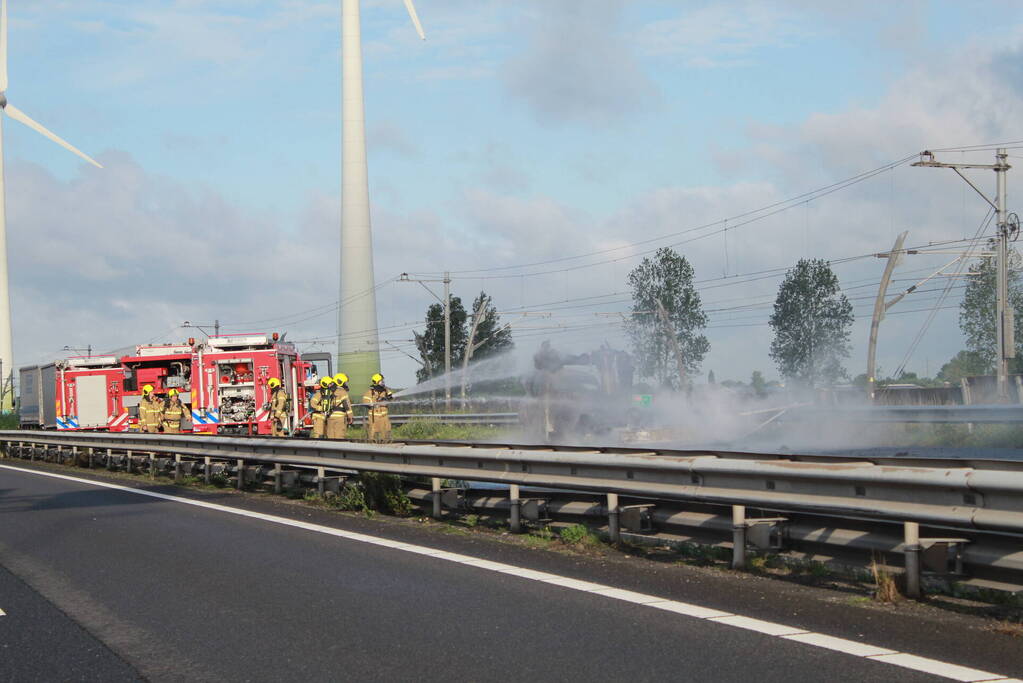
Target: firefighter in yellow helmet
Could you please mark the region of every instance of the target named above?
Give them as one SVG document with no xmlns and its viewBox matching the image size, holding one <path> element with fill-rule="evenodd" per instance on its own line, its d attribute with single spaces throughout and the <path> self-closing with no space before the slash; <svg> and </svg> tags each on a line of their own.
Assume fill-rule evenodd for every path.
<svg viewBox="0 0 1023 683">
<path fill-rule="evenodd" d="M 143 394 L 138 407 L 138 422 L 140 430 L 146 433 L 159 433 L 162 421 L 162 412 L 163 402 L 154 392 L 154 387 L 147 383 L 143 388 Z"/>
<path fill-rule="evenodd" d="M 271 436 L 287 436 L 289 432 L 291 403 L 291 398 L 283 387 L 280 378 L 270 378 L 267 383 L 271 394 L 268 409 L 271 421 Z"/>
<path fill-rule="evenodd" d="M 181 433 L 181 421 L 188 413 L 187 409 L 180 399 L 179 393 L 177 389 L 169 389 L 167 401 L 163 404 L 161 412 L 161 420 L 164 433 Z"/>
<path fill-rule="evenodd" d="M 391 424 L 389 419 L 387 402 L 393 398 L 393 393 L 384 384 L 383 377 L 380 373 L 376 373 L 371 376 L 371 385 L 363 397 L 362 403 L 368 406 L 368 413 L 367 432 L 369 440 L 375 442 L 386 442 L 391 440 Z"/>
<path fill-rule="evenodd" d="M 333 379 L 328 376 L 320 379 L 319 385 L 309 400 L 309 405 L 312 423 L 310 438 L 319 439 L 325 437 L 327 416 L 333 392 Z"/>
<path fill-rule="evenodd" d="M 349 394 L 348 377 L 343 373 L 338 373 L 333 378 L 333 391 L 331 399 L 331 407 L 327 420 L 327 437 L 333 439 L 345 439 L 347 432 L 347 428 L 354 420 L 354 415 Z"/>
</svg>

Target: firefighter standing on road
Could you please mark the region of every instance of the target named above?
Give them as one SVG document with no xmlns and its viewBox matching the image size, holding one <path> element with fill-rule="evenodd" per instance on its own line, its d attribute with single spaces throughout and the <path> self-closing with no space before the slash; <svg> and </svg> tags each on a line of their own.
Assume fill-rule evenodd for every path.
<svg viewBox="0 0 1023 683">
<path fill-rule="evenodd" d="M 141 430 L 146 433 L 159 433 L 162 421 L 162 412 L 163 402 L 153 393 L 154 389 L 152 385 L 148 384 L 143 386 L 143 395 L 138 407 L 138 423 Z"/>
<path fill-rule="evenodd" d="M 333 393 L 331 399 L 331 408 L 327 420 L 327 437 L 333 439 L 345 439 L 347 431 L 347 427 L 354 421 L 354 416 L 348 390 L 348 377 L 343 373 L 338 373 L 333 378 Z"/>
<path fill-rule="evenodd" d="M 168 392 L 168 400 L 163 404 L 161 412 L 161 420 L 164 433 L 181 433 L 181 419 L 188 413 L 185 405 L 181 402 L 178 390 L 171 388 Z"/>
<path fill-rule="evenodd" d="M 387 401 L 391 400 L 393 394 L 383 383 L 383 377 L 379 372 L 371 376 L 371 386 L 364 396 L 362 402 L 368 406 L 368 421 L 367 426 L 368 440 L 376 442 L 386 442 L 391 440 L 391 425 L 388 413 Z"/>
<path fill-rule="evenodd" d="M 271 392 L 269 411 L 271 419 L 271 435 L 276 436 L 287 436 L 289 432 L 289 415 L 291 404 L 291 398 L 283 387 L 280 378 L 270 378 L 267 384 Z"/>
<path fill-rule="evenodd" d="M 327 413 L 329 409 L 332 396 L 331 388 L 334 380 L 330 377 L 325 377 L 320 380 L 319 385 L 315 392 L 310 396 L 309 405 L 311 414 L 312 426 L 310 438 L 317 439 L 323 438 L 326 432 Z"/>
</svg>

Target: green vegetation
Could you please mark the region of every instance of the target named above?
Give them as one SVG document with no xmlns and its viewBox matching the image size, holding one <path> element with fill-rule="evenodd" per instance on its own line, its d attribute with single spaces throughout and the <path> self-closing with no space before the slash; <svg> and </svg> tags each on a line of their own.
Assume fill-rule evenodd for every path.
<svg viewBox="0 0 1023 683">
<path fill-rule="evenodd" d="M 0 414 L 0 429 L 9 430 L 18 429 L 20 424 L 18 413 L 11 412 L 13 413 Z"/>
<path fill-rule="evenodd" d="M 582 524 L 576 524 L 562 529 L 559 535 L 561 541 L 566 544 L 575 546 L 586 545 L 596 545 L 600 543 L 599 538 L 590 531 L 588 527 Z"/>
<path fill-rule="evenodd" d="M 392 439 L 397 441 L 406 440 L 485 440 L 495 438 L 502 432 L 499 428 L 482 425 L 462 425 L 448 424 L 432 419 L 414 419 L 395 428 L 392 432 Z M 366 440 L 366 432 L 364 427 L 351 427 L 347 433 L 347 438 L 354 441 Z"/>
<path fill-rule="evenodd" d="M 396 475 L 378 473 L 364 472 L 359 475 L 359 483 L 363 492 L 364 507 L 375 510 L 400 516 L 405 516 L 411 513 L 413 506 L 402 486 L 401 479 Z"/>
</svg>

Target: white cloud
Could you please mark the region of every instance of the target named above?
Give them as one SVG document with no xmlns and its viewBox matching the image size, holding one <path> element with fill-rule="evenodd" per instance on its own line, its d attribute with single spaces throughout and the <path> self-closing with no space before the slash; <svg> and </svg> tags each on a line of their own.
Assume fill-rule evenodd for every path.
<svg viewBox="0 0 1023 683">
<path fill-rule="evenodd" d="M 617 123 L 656 102 L 657 93 L 654 84 L 641 70 L 633 47 L 625 37 L 621 0 L 574 0 L 570 2 L 542 3 L 530 16 L 523 29 L 529 36 L 525 52 L 511 59 L 504 69 L 504 79 L 512 95 L 525 101 L 540 121 L 546 123 L 579 122 L 602 125 Z"/>
</svg>

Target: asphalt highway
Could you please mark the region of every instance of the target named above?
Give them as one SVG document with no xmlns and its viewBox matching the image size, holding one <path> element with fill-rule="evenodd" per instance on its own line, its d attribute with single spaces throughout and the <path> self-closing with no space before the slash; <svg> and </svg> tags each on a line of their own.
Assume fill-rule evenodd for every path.
<svg viewBox="0 0 1023 683">
<path fill-rule="evenodd" d="M 0 467 L 0 611 L 0 681 L 59 680 L 496 680 L 907 681 L 949 680 L 943 677 L 718 622 L 410 551 L 248 516 Z M 561 555 L 376 520 L 337 515 L 250 496 L 153 486 L 151 491 L 410 544 L 436 548 L 568 577 L 620 587 L 845 638 L 1011 676 L 1023 670 L 1018 640 L 989 634 L 951 615 L 945 629 L 933 614 L 887 616 L 830 602 L 806 588 L 686 573 L 685 568 L 655 568 Z M 87 476 L 78 472 L 37 466 L 38 471 Z"/>
</svg>

